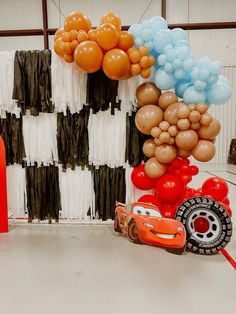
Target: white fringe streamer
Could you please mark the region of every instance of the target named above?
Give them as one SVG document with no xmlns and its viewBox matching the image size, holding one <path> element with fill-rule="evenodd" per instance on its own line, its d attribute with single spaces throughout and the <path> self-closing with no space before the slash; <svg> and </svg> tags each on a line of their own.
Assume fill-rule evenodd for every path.
<svg viewBox="0 0 236 314">
<path fill-rule="evenodd" d="M 66 63 L 63 59 L 56 55 L 55 51 L 52 51 L 51 76 L 52 74 L 52 100 L 55 104 L 55 112 L 63 112 L 66 116 L 66 112 L 67 106 L 72 114 L 80 111 L 86 103 L 87 73 L 83 72 L 73 63 Z"/>
<path fill-rule="evenodd" d="M 31 116 L 28 110 L 23 118 L 23 134 L 25 149 L 26 157 L 25 159 L 28 165 L 34 164 L 35 161 L 40 165 L 42 164 L 46 166 L 53 163 L 58 161 L 57 138 L 57 113 L 41 113 L 37 116 Z"/>
<path fill-rule="evenodd" d="M 139 84 L 139 80 L 138 80 L 137 76 L 134 76 L 129 79 L 125 80 L 120 80 L 118 86 L 118 98 L 121 102 L 121 110 L 129 113 L 130 116 L 132 112 L 132 111 L 136 111 L 136 106 L 137 108 L 136 101 L 136 90 Z"/>
<path fill-rule="evenodd" d="M 93 186 L 93 181 L 91 172 L 87 169 L 81 170 L 81 167 L 76 167 L 75 170 L 67 169 L 66 172 L 63 172 L 61 167 L 59 167 L 59 176 L 61 199 L 61 203 L 62 207 L 61 218 L 65 218 L 71 220 L 88 220 L 95 217 L 95 196 Z M 90 215 L 87 214 L 90 207 Z"/>
<path fill-rule="evenodd" d="M 90 114 L 88 125 L 89 143 L 89 164 L 92 164 L 96 166 L 103 165 L 107 165 L 113 167 L 123 166 L 125 163 L 126 136 L 126 112 L 116 110 L 113 116 L 108 109 L 107 111 L 101 111 L 95 114 Z"/>
</svg>

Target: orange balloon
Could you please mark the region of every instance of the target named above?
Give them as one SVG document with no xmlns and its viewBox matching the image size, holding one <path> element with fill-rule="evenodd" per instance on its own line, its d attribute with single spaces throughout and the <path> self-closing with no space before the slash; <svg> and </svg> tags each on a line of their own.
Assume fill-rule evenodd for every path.
<svg viewBox="0 0 236 314">
<path fill-rule="evenodd" d="M 134 63 L 136 64 L 131 64 L 131 66 L 130 71 L 132 75 L 139 75 L 141 71 L 141 67 L 140 67 L 139 63 Z"/>
<path fill-rule="evenodd" d="M 78 40 L 73 40 L 70 44 L 71 49 L 74 51 L 79 44 Z"/>
<path fill-rule="evenodd" d="M 62 36 L 63 41 L 66 42 L 70 42 L 71 41 L 70 37 L 70 33 L 68 32 L 64 32 Z"/>
<path fill-rule="evenodd" d="M 136 63 L 140 61 L 141 55 L 138 49 L 134 47 L 132 47 L 127 50 L 128 57 L 129 55 L 130 60 L 132 63 Z"/>
<path fill-rule="evenodd" d="M 80 43 L 84 41 L 89 40 L 89 36 L 88 35 L 84 30 L 80 30 L 77 34 L 77 38 L 76 38 L 78 41 Z"/>
<path fill-rule="evenodd" d="M 149 67 L 149 60 L 148 56 L 142 56 L 139 62 L 140 66 L 145 69 Z"/>
<path fill-rule="evenodd" d="M 151 55 L 148 56 L 149 60 L 149 66 L 153 66 L 155 63 L 155 57 Z"/>
<path fill-rule="evenodd" d="M 128 33 L 128 31 L 121 31 L 120 36 L 119 42 L 118 44 L 118 48 L 122 49 L 122 50 L 126 51 L 131 47 L 134 45 L 134 40 L 133 35 Z"/>
<path fill-rule="evenodd" d="M 70 44 L 72 43 L 69 42 L 65 42 L 64 45 L 64 52 L 67 54 L 72 54 L 73 53 L 73 49 L 72 49 Z"/>
<path fill-rule="evenodd" d="M 151 71 L 150 68 L 145 68 L 147 69 L 142 69 L 140 74 L 142 78 L 146 79 L 147 78 L 151 75 Z"/>
<path fill-rule="evenodd" d="M 104 23 L 106 24 L 103 24 L 99 27 L 97 37 L 97 41 L 102 48 L 106 50 L 109 50 L 117 46 L 117 45 L 119 41 L 119 33 L 117 29 L 113 24 L 109 23 Z"/>
<path fill-rule="evenodd" d="M 95 72 L 101 68 L 103 58 L 103 54 L 102 50 L 96 42 L 92 41 L 85 41 L 81 43 L 80 43 L 75 50 L 74 57 L 76 63 L 80 68 L 86 72 L 91 73 Z"/>
<path fill-rule="evenodd" d="M 64 44 L 65 44 L 62 38 L 57 39 L 54 43 L 54 51 L 55 51 L 57 55 L 62 56 L 64 55 Z"/>
<path fill-rule="evenodd" d="M 70 32 L 68 31 L 74 30 L 78 30 L 76 31 L 83 30 L 87 32 L 92 28 L 91 23 L 88 17 L 81 12 L 72 12 L 65 18 L 64 27 L 65 31 Z"/>
<path fill-rule="evenodd" d="M 97 41 L 97 39 L 98 29 L 92 29 L 90 30 L 89 30 L 87 34 L 90 40 Z"/>
<path fill-rule="evenodd" d="M 105 23 L 109 23 L 114 25 L 117 29 L 119 32 L 121 29 L 121 21 L 119 17 L 114 13 L 113 12 L 109 12 L 107 13 L 101 18 L 100 25 L 104 24 Z"/>
<path fill-rule="evenodd" d="M 115 49 L 109 50 L 105 55 L 103 60 L 103 64 L 102 65 L 104 73 L 110 78 L 114 80 L 118 80 L 123 78 L 128 75 L 128 74 L 130 70 L 130 62 L 128 56 L 123 50 L 119 49 Z"/>
<path fill-rule="evenodd" d="M 55 32 L 54 37 L 54 41 L 55 41 L 60 38 L 62 38 L 63 35 L 65 31 L 64 32 L 64 28 L 60 28 Z"/>
<path fill-rule="evenodd" d="M 72 63 L 74 61 L 74 57 L 73 54 L 65 54 L 64 56 L 64 60 L 69 63 Z"/>
<path fill-rule="evenodd" d="M 77 40 L 77 38 L 78 32 L 75 30 L 71 30 L 69 33 L 70 41 Z"/>
<path fill-rule="evenodd" d="M 148 47 L 144 46 L 140 46 L 138 49 L 142 57 L 143 56 L 148 56 L 149 52 L 149 51 Z"/>
</svg>

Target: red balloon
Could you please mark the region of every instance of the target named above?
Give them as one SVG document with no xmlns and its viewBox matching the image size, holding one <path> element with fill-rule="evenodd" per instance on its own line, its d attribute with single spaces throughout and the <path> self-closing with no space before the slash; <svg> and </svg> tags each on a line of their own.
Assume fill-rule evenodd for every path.
<svg viewBox="0 0 236 314">
<path fill-rule="evenodd" d="M 185 191 L 186 189 L 185 198 L 190 198 L 196 195 L 197 191 L 193 188 L 187 187 L 186 186 Z"/>
<path fill-rule="evenodd" d="M 164 217 L 167 218 L 174 219 L 174 218 L 176 211 L 176 207 L 172 205 L 166 205 L 162 207 L 162 212 Z"/>
<path fill-rule="evenodd" d="M 180 169 L 175 169 L 174 171 L 174 175 L 177 177 L 179 177 L 180 173 Z"/>
<path fill-rule="evenodd" d="M 176 169 L 172 166 L 168 166 L 166 171 L 167 172 L 165 173 L 174 174 L 175 170 Z"/>
<path fill-rule="evenodd" d="M 172 167 L 177 168 L 181 165 L 180 164 L 181 160 L 178 158 L 176 158 L 171 164 Z"/>
<path fill-rule="evenodd" d="M 227 183 L 222 179 L 217 177 L 212 177 L 214 178 L 210 178 L 205 181 L 202 186 L 202 191 L 203 195 L 211 195 L 216 201 L 220 201 L 227 197 L 229 191 Z"/>
<path fill-rule="evenodd" d="M 138 200 L 138 202 L 148 203 L 152 204 L 156 206 L 160 209 L 160 204 L 156 197 L 150 194 L 148 194 L 141 196 Z"/>
<path fill-rule="evenodd" d="M 184 158 L 181 160 L 181 164 L 184 165 L 189 165 L 190 164 L 190 160 L 186 158 Z"/>
<path fill-rule="evenodd" d="M 183 164 L 180 166 L 180 170 L 181 174 L 190 174 L 190 170 L 191 171 L 189 166 L 185 164 Z"/>
<path fill-rule="evenodd" d="M 141 190 L 148 190 L 154 188 L 156 180 L 149 177 L 148 176 L 145 172 L 144 170 L 145 164 L 142 164 L 138 167 L 134 168 L 131 175 L 131 179 L 136 188 L 140 189 Z"/>
<path fill-rule="evenodd" d="M 175 204 L 177 203 L 183 198 L 185 191 L 183 183 L 177 178 L 173 175 L 169 174 L 165 174 L 157 180 L 156 185 L 156 195 L 159 200 L 168 204 Z"/>
<path fill-rule="evenodd" d="M 193 165 L 194 166 L 190 166 L 190 174 L 193 176 L 197 175 L 199 172 L 199 168 L 198 167 Z"/>
<path fill-rule="evenodd" d="M 179 179 L 184 185 L 186 185 L 192 181 L 192 176 L 188 174 L 182 173 L 184 174 L 180 174 Z"/>
<path fill-rule="evenodd" d="M 230 205 L 230 201 L 228 197 L 227 197 L 223 199 L 222 202 L 223 203 L 227 205 Z"/>
</svg>

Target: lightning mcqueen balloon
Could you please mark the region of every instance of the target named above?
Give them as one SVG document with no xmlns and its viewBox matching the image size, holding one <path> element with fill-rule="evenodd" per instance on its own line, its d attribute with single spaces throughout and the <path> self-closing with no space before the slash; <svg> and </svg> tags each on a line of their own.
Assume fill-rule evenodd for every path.
<svg viewBox="0 0 236 314">
<path fill-rule="evenodd" d="M 169 251 L 173 253 L 180 254 L 184 252 L 186 240 L 186 232 L 182 223 L 176 220 L 162 217 L 162 215 L 156 206 L 140 202 L 128 204 L 127 205 L 117 202 L 115 211 L 114 230 L 128 237 L 130 241 L 139 244 L 143 243 L 156 246 L 165 247 Z"/>
</svg>

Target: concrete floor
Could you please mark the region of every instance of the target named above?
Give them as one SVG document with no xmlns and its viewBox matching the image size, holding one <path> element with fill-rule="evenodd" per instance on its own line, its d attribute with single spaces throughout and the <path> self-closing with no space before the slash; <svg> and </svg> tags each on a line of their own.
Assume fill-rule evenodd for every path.
<svg viewBox="0 0 236 314">
<path fill-rule="evenodd" d="M 232 267 L 222 255 L 212 256 L 202 256 L 186 253 L 181 256 L 172 255 L 163 249 L 144 245 L 135 245 L 114 232 L 111 225 L 45 225 L 12 224 L 9 234 L 0 234 L 0 314 L 119 314 L 148 314 L 178 314 L 211 314 L 236 313 L 236 273 Z M 227 169 L 222 172 L 213 169 L 214 174 L 219 175 L 230 181 L 230 196 L 233 208 L 236 208 L 236 175 L 229 173 Z M 236 231 L 227 249 L 236 259 Z M 200 186 L 204 179 L 211 176 L 208 172 L 204 172 L 194 179 L 193 185 Z"/>
</svg>

